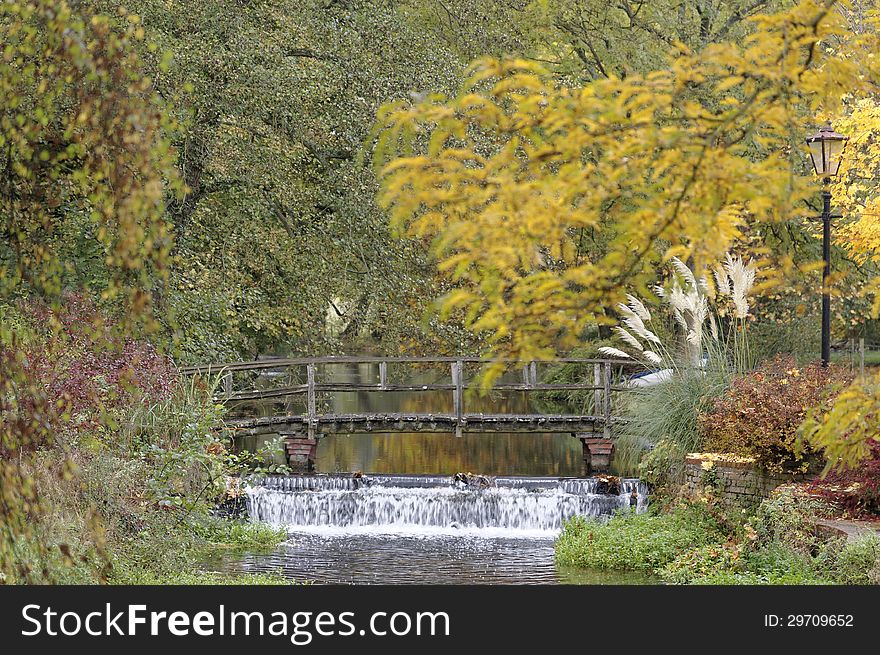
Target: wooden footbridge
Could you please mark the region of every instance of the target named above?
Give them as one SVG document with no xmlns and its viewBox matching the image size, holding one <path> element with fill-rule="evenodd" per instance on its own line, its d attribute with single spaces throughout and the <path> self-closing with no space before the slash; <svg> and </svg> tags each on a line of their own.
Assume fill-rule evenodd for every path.
<svg viewBox="0 0 880 655">
<path fill-rule="evenodd" d="M 566 358 L 524 362 L 503 361 L 507 372 L 493 388 L 493 392 L 522 392 L 527 407 L 533 407 L 539 395 L 579 393 L 580 410 L 569 413 L 488 413 L 469 410 L 468 390 L 480 369 L 496 360 L 441 357 L 346 357 L 272 358 L 246 362 L 195 366 L 182 369 L 185 374 L 205 376 L 217 382 L 215 398 L 227 406 L 229 417 L 226 424 L 239 436 L 278 434 L 285 438 L 286 450 L 292 468 L 312 469 L 319 438 L 328 433 L 441 432 L 459 437 L 466 433 L 563 433 L 581 439 L 587 472 L 609 466 L 612 452 L 618 393 L 626 390 L 625 377 L 635 371 L 633 362 L 623 360 Z M 333 408 L 332 395 L 347 392 L 374 394 L 425 393 L 447 399 L 443 402 L 419 401 L 419 411 L 341 411 Z M 547 372 L 562 364 L 574 365 L 583 382 L 554 382 Z"/>
</svg>

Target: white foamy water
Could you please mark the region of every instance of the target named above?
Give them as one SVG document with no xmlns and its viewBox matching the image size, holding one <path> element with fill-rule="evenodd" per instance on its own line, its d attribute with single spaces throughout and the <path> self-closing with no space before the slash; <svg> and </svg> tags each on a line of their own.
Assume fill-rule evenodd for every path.
<svg viewBox="0 0 880 655">
<path fill-rule="evenodd" d="M 609 516 L 618 510 L 633 507 L 642 512 L 647 504 L 646 488 L 635 480 L 623 480 L 619 494 L 600 493 L 602 484 L 595 479 L 499 478 L 492 480 L 489 488 L 473 488 L 458 484 L 444 476 L 369 476 L 361 478 L 334 476 L 274 476 L 253 483 L 248 489 L 248 508 L 252 519 L 287 528 L 290 532 L 322 535 L 361 534 L 394 534 L 428 538 L 432 536 L 465 536 L 534 538 L 551 539 L 559 532 L 564 521 L 573 516 Z"/>
</svg>

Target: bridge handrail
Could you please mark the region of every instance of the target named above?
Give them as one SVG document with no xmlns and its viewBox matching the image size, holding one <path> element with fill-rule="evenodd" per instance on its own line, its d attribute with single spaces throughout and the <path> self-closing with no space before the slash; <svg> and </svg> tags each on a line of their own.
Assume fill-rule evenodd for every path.
<svg viewBox="0 0 880 655">
<path fill-rule="evenodd" d="M 456 385 L 451 383 L 389 384 L 355 382 L 351 383 L 316 383 L 312 386 L 315 392 L 383 391 L 392 392 L 445 391 L 456 391 Z M 242 391 L 234 391 L 230 394 L 224 394 L 220 397 L 227 401 L 259 400 L 308 393 L 309 384 L 296 385 L 262 390 Z M 501 383 L 493 386 L 493 390 L 510 391 L 590 391 L 605 390 L 604 385 L 574 383 L 570 384 L 547 384 Z M 627 387 L 613 385 L 608 389 L 613 392 L 627 391 Z"/>
<path fill-rule="evenodd" d="M 451 363 L 455 362 L 488 364 L 498 362 L 502 363 L 539 364 L 563 364 L 567 363 L 600 364 L 640 366 L 638 362 L 631 360 L 603 358 L 562 358 L 527 360 L 508 358 L 459 357 L 449 356 L 423 357 L 343 356 L 321 356 L 302 358 L 269 358 L 249 361 L 183 366 L 178 369 L 181 374 L 188 374 L 268 369 L 316 364 L 403 363 Z"/>
<path fill-rule="evenodd" d="M 522 383 L 503 382 L 495 385 L 495 389 L 519 390 L 526 391 L 573 390 L 593 391 L 593 413 L 601 412 L 604 434 L 608 437 L 612 419 L 612 392 L 624 389 L 612 385 L 612 367 L 639 365 L 631 360 L 586 358 L 560 358 L 545 360 L 521 360 L 509 358 L 490 359 L 477 357 L 409 357 L 353 356 L 329 356 L 304 358 L 278 358 L 223 364 L 213 364 L 180 368 L 181 373 L 193 374 L 217 372 L 223 374 L 222 394 L 215 397 L 225 402 L 278 398 L 303 393 L 307 395 L 305 417 L 310 437 L 316 433 L 320 417 L 317 408 L 317 396 L 318 392 L 363 390 L 372 391 L 437 391 L 442 390 L 451 391 L 457 436 L 461 435 L 467 415 L 464 409 L 465 376 L 464 365 L 468 363 L 488 364 L 493 363 L 519 364 L 522 372 Z M 306 366 L 306 383 L 272 389 L 239 391 L 233 391 L 233 372 L 238 371 L 251 371 Z M 444 363 L 450 366 L 451 383 L 403 384 L 388 384 L 388 363 Z M 379 383 L 317 382 L 318 366 L 322 364 L 360 364 L 378 363 Z M 539 384 L 537 365 L 563 363 L 593 364 L 593 384 Z"/>
</svg>

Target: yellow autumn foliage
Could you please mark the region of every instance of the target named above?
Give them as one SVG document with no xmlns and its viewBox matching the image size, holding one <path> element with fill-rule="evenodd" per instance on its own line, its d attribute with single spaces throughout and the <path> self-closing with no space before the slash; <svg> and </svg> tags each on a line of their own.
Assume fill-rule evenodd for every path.
<svg viewBox="0 0 880 655">
<path fill-rule="evenodd" d="M 808 419 L 802 427 L 802 435 L 814 448 L 823 450 L 826 460 L 826 465 L 822 475 L 834 469 L 851 469 L 857 467 L 858 463 L 871 455 L 871 441 L 877 439 L 880 434 L 880 377 L 875 375 L 866 379 L 858 380 L 840 393 L 831 411 L 822 416 L 814 416 Z"/>
<path fill-rule="evenodd" d="M 526 359 L 547 357 L 572 344 L 587 326 L 604 320 L 604 311 L 620 300 L 626 287 L 645 287 L 660 265 L 674 256 L 688 259 L 699 270 L 743 239 L 745 224 L 788 220 L 813 213 L 805 201 L 816 196 L 817 182 L 805 170 L 804 132 L 820 117 L 850 112 L 871 95 L 877 62 L 866 54 L 876 50 L 877 32 L 872 28 L 853 35 L 845 3 L 805 0 L 785 12 L 754 17 L 754 31 L 745 41 L 714 44 L 694 54 L 682 46 L 670 69 L 621 78 L 601 78 L 577 89 L 563 85 L 533 60 L 483 59 L 473 64 L 468 81 L 455 98 L 429 96 L 415 103 L 391 103 L 380 110 L 375 134 L 382 184 L 379 201 L 389 209 L 394 226 L 408 234 L 431 239 L 440 268 L 460 283 L 460 288 L 443 301 L 445 311 L 462 309 L 470 329 L 485 333 L 495 355 Z M 583 247 L 584 232 L 600 247 Z M 874 12 L 865 25 L 876 26 Z"/>
</svg>

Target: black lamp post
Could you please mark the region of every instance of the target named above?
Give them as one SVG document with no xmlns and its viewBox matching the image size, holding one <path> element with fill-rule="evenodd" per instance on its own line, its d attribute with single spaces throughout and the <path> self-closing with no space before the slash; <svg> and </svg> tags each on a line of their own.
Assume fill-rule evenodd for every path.
<svg viewBox="0 0 880 655">
<path fill-rule="evenodd" d="M 823 204 L 822 218 L 823 224 L 823 254 L 824 264 L 822 280 L 822 312 L 821 361 L 823 366 L 827 366 L 830 360 L 830 292 L 828 281 L 830 274 L 830 244 L 831 210 L 831 193 L 827 188 L 831 181 L 831 177 L 837 175 L 848 137 L 834 131 L 829 121 L 819 131 L 806 139 L 815 173 L 823 178 L 825 186 L 822 192 Z"/>
</svg>

